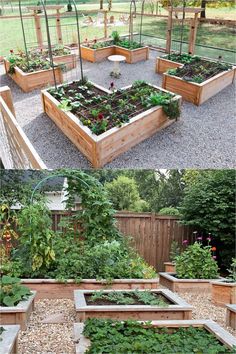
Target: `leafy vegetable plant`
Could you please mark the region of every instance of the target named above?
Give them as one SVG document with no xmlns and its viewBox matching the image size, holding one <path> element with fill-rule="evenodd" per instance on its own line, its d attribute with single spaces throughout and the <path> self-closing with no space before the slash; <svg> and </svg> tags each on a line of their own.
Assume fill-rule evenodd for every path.
<svg viewBox="0 0 236 354">
<path fill-rule="evenodd" d="M 0 289 L 0 306 L 5 306 L 9 307 L 17 305 L 20 301 L 25 300 L 31 295 L 31 294 L 30 290 L 26 287 L 20 284 L 20 279 L 11 277 L 5 275 L 1 278 Z"/>
</svg>

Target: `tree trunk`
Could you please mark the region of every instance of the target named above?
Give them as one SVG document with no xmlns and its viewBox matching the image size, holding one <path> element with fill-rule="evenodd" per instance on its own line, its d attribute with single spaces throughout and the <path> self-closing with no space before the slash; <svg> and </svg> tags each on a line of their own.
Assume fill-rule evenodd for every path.
<svg viewBox="0 0 236 354">
<path fill-rule="evenodd" d="M 205 9 L 201 12 L 200 18 L 201 17 L 202 18 L 206 18 L 206 0 L 202 0 L 201 3 L 201 8 Z"/>
<path fill-rule="evenodd" d="M 103 10 L 103 0 L 100 0 L 100 10 Z"/>
</svg>

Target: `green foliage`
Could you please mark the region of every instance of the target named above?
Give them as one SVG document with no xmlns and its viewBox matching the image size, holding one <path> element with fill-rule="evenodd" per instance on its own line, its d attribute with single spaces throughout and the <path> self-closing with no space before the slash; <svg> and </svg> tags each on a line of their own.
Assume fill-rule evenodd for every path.
<svg viewBox="0 0 236 354">
<path fill-rule="evenodd" d="M 31 72 L 50 69 L 51 67 L 50 62 L 45 59 L 44 59 L 39 55 L 35 55 L 29 54 L 29 60 L 28 62 L 26 55 L 22 52 L 20 52 L 15 54 L 11 53 L 7 58 L 10 64 L 9 73 L 10 74 L 14 74 L 16 65 L 19 68 L 23 71 L 28 73 Z"/>
<path fill-rule="evenodd" d="M 173 240 L 171 244 L 170 251 L 170 259 L 172 262 L 175 261 L 176 257 L 180 255 L 181 253 L 181 249 L 177 241 Z"/>
<path fill-rule="evenodd" d="M 25 253 L 25 255 L 27 262 L 31 263 L 32 271 L 42 269 L 49 268 L 50 264 L 55 260 L 55 255 L 52 244 L 54 235 L 54 233 L 51 228 L 52 221 L 49 210 L 43 202 L 37 202 L 37 203 L 28 205 L 20 210 L 18 221 L 19 225 L 19 230 L 21 234 L 20 241 L 23 249 L 28 249 L 29 252 Z"/>
<path fill-rule="evenodd" d="M 136 354 L 140 353 L 157 354 L 173 354 L 173 348 L 176 353 L 186 354 L 203 353 L 216 354 L 225 353 L 233 353 L 234 351 L 221 344 L 213 334 L 202 328 L 193 328 L 195 327 L 173 329 L 171 332 L 164 328 L 158 328 L 152 327 L 150 323 L 142 323 L 135 321 L 118 321 L 98 319 L 88 319 L 85 323 L 85 327 L 83 333 L 91 342 L 89 349 L 85 352 L 88 354 L 107 353 L 112 354 L 125 354 L 129 353 Z"/>
<path fill-rule="evenodd" d="M 158 213 L 158 214 L 163 215 L 177 216 L 179 217 L 181 215 L 179 209 L 172 207 L 164 207 L 166 208 L 162 208 Z"/>
<path fill-rule="evenodd" d="M 227 278 L 230 282 L 236 282 L 236 258 L 233 258 L 232 261 L 230 269 L 228 269 L 229 275 Z"/>
<path fill-rule="evenodd" d="M 213 279 L 218 278 L 219 274 L 218 273 L 218 267 L 216 261 L 212 257 L 211 250 L 211 246 L 202 246 L 200 243 L 196 242 L 192 245 L 189 245 L 184 252 L 182 252 L 179 256 L 175 257 L 175 260 L 177 277 L 181 279 Z"/>
<path fill-rule="evenodd" d="M 0 290 L 0 306 L 4 306 L 11 307 L 17 305 L 20 301 L 25 300 L 31 295 L 31 294 L 30 290 L 26 287 L 20 284 L 21 279 L 11 277 L 4 275 L 1 277 Z"/>
<path fill-rule="evenodd" d="M 139 211 L 143 211 L 147 210 L 148 206 L 146 202 L 140 198 L 137 185 L 134 179 L 121 175 L 111 182 L 105 184 L 105 187 L 108 192 L 109 197 L 113 205 L 116 210 L 124 210 Z"/>
<path fill-rule="evenodd" d="M 2 337 L 1 336 L 5 330 L 4 327 L 0 326 L 0 341 L 2 341 Z"/>
<path fill-rule="evenodd" d="M 191 56 L 193 55 L 187 54 L 172 53 L 165 56 L 162 58 L 167 58 L 169 60 L 180 63 L 184 64 L 191 63 L 191 62 L 200 60 L 200 58 L 196 56 Z"/>
<path fill-rule="evenodd" d="M 184 191 L 184 197 L 180 209 L 182 216 L 182 222 L 187 225 L 193 226 L 194 228 L 207 234 L 210 232 L 219 243 L 218 249 L 224 264 L 228 267 L 233 256 L 234 258 L 235 242 L 235 170 L 202 170 L 190 175 L 188 183 Z"/>
<path fill-rule="evenodd" d="M 120 36 L 118 32 L 119 31 L 113 31 L 111 35 L 112 39 L 113 39 L 113 43 L 116 44 L 120 41 Z"/>
</svg>

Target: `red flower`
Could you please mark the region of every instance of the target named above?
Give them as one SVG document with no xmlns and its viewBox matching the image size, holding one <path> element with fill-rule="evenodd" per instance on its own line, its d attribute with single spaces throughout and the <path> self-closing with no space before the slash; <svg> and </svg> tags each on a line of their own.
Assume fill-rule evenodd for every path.
<svg viewBox="0 0 236 354">
<path fill-rule="evenodd" d="M 212 247 L 212 251 L 216 251 L 216 247 Z"/>
<path fill-rule="evenodd" d="M 97 39 L 94 39 L 94 43 L 97 43 Z"/>
<path fill-rule="evenodd" d="M 85 38 L 85 42 L 89 41 L 88 40 L 88 38 Z"/>
<path fill-rule="evenodd" d="M 99 113 L 97 117 L 100 121 L 101 120 L 104 118 L 104 115 L 101 113 Z"/>
<path fill-rule="evenodd" d="M 10 53 L 13 53 L 15 51 L 12 49 L 11 48 Z"/>
</svg>

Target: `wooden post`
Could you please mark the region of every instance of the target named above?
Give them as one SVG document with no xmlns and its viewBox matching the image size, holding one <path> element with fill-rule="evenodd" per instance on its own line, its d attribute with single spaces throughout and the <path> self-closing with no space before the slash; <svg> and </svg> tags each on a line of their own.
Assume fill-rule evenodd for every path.
<svg viewBox="0 0 236 354">
<path fill-rule="evenodd" d="M 166 52 L 169 53 L 170 53 L 171 49 L 171 43 L 172 27 L 172 8 L 169 8 L 168 10 L 169 12 L 167 26 L 166 44 Z"/>
<path fill-rule="evenodd" d="M 41 20 L 40 15 L 39 17 L 36 11 L 34 11 L 34 17 L 36 33 L 37 41 L 39 48 L 43 48 L 43 40 L 41 26 Z"/>
<path fill-rule="evenodd" d="M 107 15 L 107 11 L 104 11 L 104 37 L 105 39 L 108 38 L 107 24 L 108 20 Z"/>
<path fill-rule="evenodd" d="M 190 29 L 189 42 L 188 53 L 190 54 L 194 54 L 195 48 L 195 44 L 197 31 L 198 21 L 198 13 L 195 13 L 194 18 L 190 20 Z"/>
<path fill-rule="evenodd" d="M 0 87 L 0 95 L 3 99 L 14 116 L 15 118 L 15 111 L 13 102 L 12 95 L 10 88 L 7 86 L 2 86 L 4 87 Z"/>
<path fill-rule="evenodd" d="M 132 11 L 130 19 L 130 29 L 129 27 L 130 37 L 131 41 L 133 41 L 133 20 L 134 14 Z"/>
<path fill-rule="evenodd" d="M 58 42 L 59 44 L 63 44 L 62 35 L 61 26 L 60 17 L 61 13 L 60 15 L 60 11 L 61 10 L 57 9 L 56 14 L 56 26 L 57 36 Z"/>
</svg>

